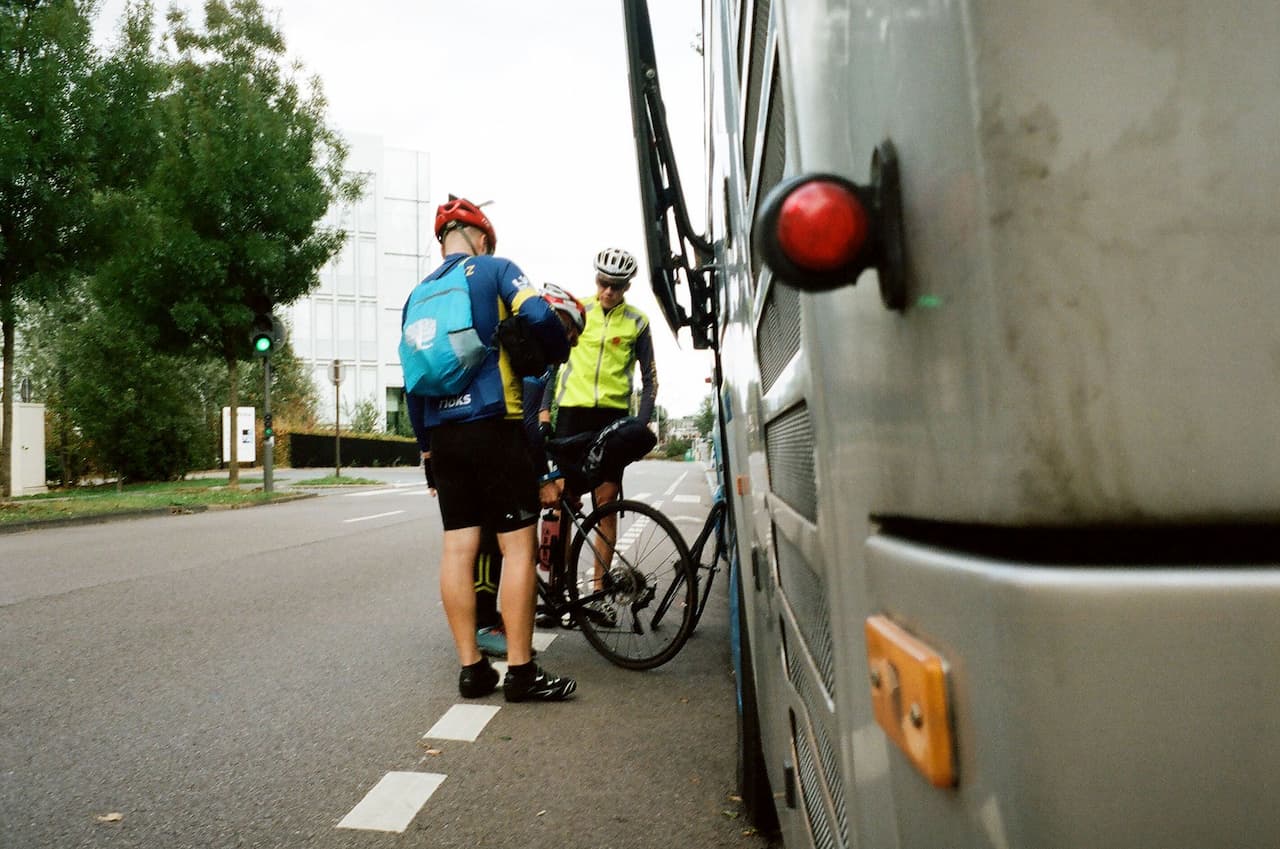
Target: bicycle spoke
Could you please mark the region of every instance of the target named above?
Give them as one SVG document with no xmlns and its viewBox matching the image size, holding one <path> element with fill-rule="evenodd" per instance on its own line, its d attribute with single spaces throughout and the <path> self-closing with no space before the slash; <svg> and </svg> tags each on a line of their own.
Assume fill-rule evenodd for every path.
<svg viewBox="0 0 1280 849">
<path fill-rule="evenodd" d="M 689 562 L 684 542 L 667 518 L 650 506 L 626 502 L 625 508 L 609 505 L 592 514 L 573 543 L 571 554 L 572 593 L 577 600 L 578 618 L 585 635 L 600 652 L 617 664 L 633 668 L 650 668 L 671 659 L 688 637 L 696 598 L 687 576 Z M 616 534 L 607 533 L 599 528 L 603 520 L 617 518 Z"/>
</svg>

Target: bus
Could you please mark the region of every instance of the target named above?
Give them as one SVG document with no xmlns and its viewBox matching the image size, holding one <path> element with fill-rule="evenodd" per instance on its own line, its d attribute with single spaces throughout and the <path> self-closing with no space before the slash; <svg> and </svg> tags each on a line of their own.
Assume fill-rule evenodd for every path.
<svg viewBox="0 0 1280 849">
<path fill-rule="evenodd" d="M 705 221 L 690 221 L 666 123 L 645 0 L 624 0 L 632 110 L 650 279 L 668 324 L 715 354 L 718 465 L 732 520 L 731 602 L 739 700 L 739 780 L 751 816 L 776 823 L 786 847 L 998 849 L 1276 847 L 1280 839 L 1280 456 L 1280 5 L 1271 0 L 1063 3 L 1056 0 L 703 0 L 705 185 Z"/>
</svg>

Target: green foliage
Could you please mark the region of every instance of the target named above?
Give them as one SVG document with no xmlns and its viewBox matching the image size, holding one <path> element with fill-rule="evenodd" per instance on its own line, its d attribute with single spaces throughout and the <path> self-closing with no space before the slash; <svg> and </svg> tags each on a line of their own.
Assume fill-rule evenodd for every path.
<svg viewBox="0 0 1280 849">
<path fill-rule="evenodd" d="M 380 432 L 379 413 L 376 401 L 370 396 L 357 402 L 352 410 L 344 410 L 351 431 L 360 434 L 370 434 Z"/>
<path fill-rule="evenodd" d="M 660 449 L 662 456 L 668 459 L 681 459 L 692 446 L 692 440 L 685 438 L 673 438 L 664 443 Z"/>
<path fill-rule="evenodd" d="M 230 362 L 249 358 L 248 331 L 254 313 L 292 302 L 315 287 L 318 270 L 339 251 L 345 234 L 316 226 L 335 199 L 353 199 L 359 187 L 342 173 L 346 145 L 324 124 L 324 101 L 316 81 L 303 85 L 281 68 L 285 46 L 256 0 L 239 0 L 232 5 L 213 0 L 205 4 L 204 30 L 195 28 L 180 9 L 168 12 L 169 35 L 176 52 L 170 88 L 153 113 L 160 132 L 156 163 L 127 216 L 125 232 L 133 250 L 119 252 L 102 279 L 107 291 L 158 330 L 157 342 L 167 350 L 201 349 Z"/>
<path fill-rule="evenodd" d="M 346 146 L 324 122 L 325 103 L 318 80 L 298 81 L 299 67 L 284 69 L 285 44 L 257 0 L 206 0 L 203 27 L 192 25 L 184 11 L 173 7 L 167 15 L 168 41 L 175 53 L 167 87 L 149 112 L 158 131 L 154 166 L 117 211 L 120 224 L 112 257 L 96 280 L 103 302 L 120 303 L 150 329 L 159 350 L 216 356 L 226 364 L 229 388 L 226 406 L 239 407 L 239 362 L 250 358 L 249 331 L 253 315 L 289 304 L 308 293 L 318 282 L 317 272 L 339 251 L 346 233 L 317 226 L 333 203 L 358 198 L 360 182 L 343 174 Z M 233 441 L 232 486 L 238 475 Z"/>
<path fill-rule="evenodd" d="M 128 314 L 101 308 L 92 302 L 84 285 L 70 288 L 62 299 L 41 306 L 29 305 L 23 314 L 26 328 L 20 360 L 47 412 L 47 444 L 54 464 L 49 478 L 70 486 L 89 473 L 133 479 L 169 479 L 194 468 L 206 468 L 217 461 L 223 370 L 217 363 L 188 356 L 160 355 L 151 350 L 148 335 L 130 323 Z"/>
<path fill-rule="evenodd" d="M 59 305 L 50 305 L 37 325 L 48 329 L 38 340 L 43 349 L 32 358 L 57 362 L 41 381 L 49 386 L 48 402 L 58 416 L 73 421 L 81 449 L 99 472 L 131 480 L 169 480 L 195 468 L 207 468 L 215 459 L 213 438 L 210 379 L 217 368 L 188 356 L 162 355 L 154 352 L 149 335 L 129 323 L 127 314 L 95 306 L 84 292 L 73 292 Z"/>
<path fill-rule="evenodd" d="M 707 395 L 702 401 L 698 412 L 694 417 L 694 422 L 700 436 L 705 438 L 710 435 L 715 425 L 715 397 L 713 393 Z"/>
<path fill-rule="evenodd" d="M 10 462 L 12 448 L 13 388 L 17 304 L 22 300 L 41 300 L 52 294 L 79 260 L 94 181 L 89 146 L 84 142 L 93 129 L 87 113 L 93 97 L 88 82 L 96 63 L 90 39 L 89 3 L 76 0 L 32 0 L 0 4 L 0 333 L 3 355 L 3 425 L 0 437 L 0 498 L 11 495 Z"/>
<path fill-rule="evenodd" d="M 416 438 L 413 430 L 408 411 L 407 400 L 402 388 L 398 394 L 398 409 L 388 414 L 388 431 L 397 436 L 409 438 Z M 553 403 L 553 417 L 555 411 Z"/>
</svg>

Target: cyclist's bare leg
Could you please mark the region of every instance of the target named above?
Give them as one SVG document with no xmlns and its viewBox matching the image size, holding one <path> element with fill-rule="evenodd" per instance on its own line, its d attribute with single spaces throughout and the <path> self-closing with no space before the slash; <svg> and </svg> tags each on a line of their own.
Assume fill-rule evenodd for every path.
<svg viewBox="0 0 1280 849">
<path fill-rule="evenodd" d="M 536 577 L 535 567 L 537 548 L 535 524 L 515 531 L 497 534 L 503 557 L 503 572 L 500 580 L 499 595 L 508 646 L 508 663 L 513 666 L 528 663 L 532 658 L 532 638 L 534 622 L 534 600 Z"/>
<path fill-rule="evenodd" d="M 611 540 L 616 542 L 617 532 L 617 513 L 602 518 L 599 524 L 601 534 L 592 542 L 596 553 L 594 573 L 594 586 L 597 590 L 602 588 L 602 580 L 604 573 L 613 562 L 614 546 L 606 542 Z M 618 484 L 606 481 L 598 486 L 593 493 L 594 503 L 597 508 L 602 505 L 617 500 L 621 490 Z"/>
<path fill-rule="evenodd" d="M 481 541 L 481 529 L 476 527 L 444 531 L 443 550 L 440 573 L 440 590 L 447 618 L 461 665 L 468 666 L 482 659 L 476 643 L 476 625 L 474 575 L 474 565 Z"/>
</svg>

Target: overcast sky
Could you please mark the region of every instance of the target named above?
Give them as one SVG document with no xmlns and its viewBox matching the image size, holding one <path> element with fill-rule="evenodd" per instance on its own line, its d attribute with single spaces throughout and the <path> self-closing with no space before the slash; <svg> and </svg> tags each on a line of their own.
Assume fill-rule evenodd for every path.
<svg viewBox="0 0 1280 849">
<path fill-rule="evenodd" d="M 592 260 L 598 249 L 619 246 L 632 252 L 646 266 L 627 83 L 621 0 L 364 0 L 353 4 L 294 0 L 262 0 L 265 8 L 276 10 L 290 55 L 323 80 L 331 125 L 339 131 L 380 135 L 386 144 L 429 152 L 433 203 L 452 193 L 494 203 L 486 209 L 498 233 L 499 253 L 516 261 L 535 282 L 557 282 L 582 297 L 594 292 Z M 697 52 L 701 5 L 693 0 L 649 0 L 661 80 L 681 177 L 695 227 L 703 221 L 702 70 Z M 677 344 L 648 289 L 647 276 L 627 296 L 652 318 L 659 373 L 659 403 L 675 416 L 693 414 L 709 391 L 710 354 L 693 351 L 686 329 Z M 125 0 L 103 0 L 98 23 L 99 34 L 114 31 Z M 179 6 L 199 10 L 201 3 L 181 0 Z"/>
</svg>

